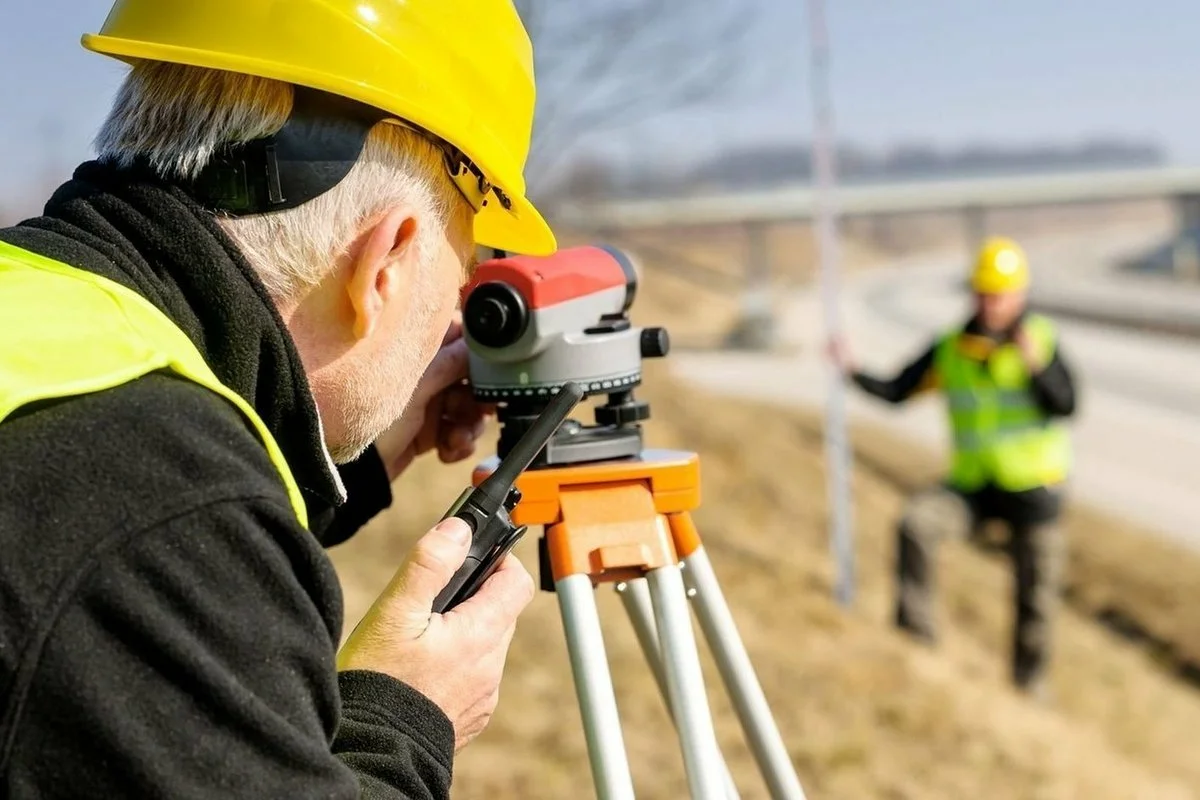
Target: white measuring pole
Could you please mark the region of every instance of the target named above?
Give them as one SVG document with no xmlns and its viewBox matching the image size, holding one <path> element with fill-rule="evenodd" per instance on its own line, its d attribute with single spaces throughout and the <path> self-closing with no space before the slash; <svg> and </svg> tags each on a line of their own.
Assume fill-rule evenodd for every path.
<svg viewBox="0 0 1200 800">
<path fill-rule="evenodd" d="M 829 74 L 829 48 L 823 0 L 809 0 L 811 87 L 814 125 L 812 154 L 817 185 L 817 247 L 827 341 L 835 341 L 840 335 L 838 271 L 840 259 L 835 198 L 835 141 Z M 855 584 L 849 476 L 850 466 L 845 405 L 844 380 L 839 366 L 831 361 L 829 367 L 829 393 L 825 429 L 831 548 L 837 568 L 836 598 L 845 607 L 853 602 Z"/>
</svg>

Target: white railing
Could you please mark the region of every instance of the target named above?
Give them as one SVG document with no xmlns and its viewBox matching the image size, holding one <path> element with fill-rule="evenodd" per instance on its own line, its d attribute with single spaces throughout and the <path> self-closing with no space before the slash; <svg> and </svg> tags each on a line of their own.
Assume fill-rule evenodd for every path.
<svg viewBox="0 0 1200 800">
<path fill-rule="evenodd" d="M 1200 167 L 1163 167 L 949 180 L 937 180 L 841 186 L 837 188 L 837 207 L 841 216 L 943 211 L 973 208 L 994 208 L 1140 199 L 1200 193 Z M 755 221 L 782 221 L 814 218 L 819 206 L 814 187 L 805 185 L 770 189 L 680 197 L 592 202 L 565 202 L 556 209 L 556 221 L 584 227 L 642 228 L 678 225 L 724 224 Z"/>
</svg>

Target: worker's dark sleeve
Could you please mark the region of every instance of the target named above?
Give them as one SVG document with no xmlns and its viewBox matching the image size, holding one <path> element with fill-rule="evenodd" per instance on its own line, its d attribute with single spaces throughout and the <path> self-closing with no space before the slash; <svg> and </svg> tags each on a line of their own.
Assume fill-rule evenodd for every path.
<svg viewBox="0 0 1200 800">
<path fill-rule="evenodd" d="M 345 542 L 377 515 L 391 505 L 393 497 L 386 469 L 376 448 L 372 445 L 354 461 L 338 467 L 338 471 L 347 493 L 347 501 L 333 513 L 332 518 L 319 534 L 322 544 L 329 547 Z"/>
<path fill-rule="evenodd" d="M 898 404 L 904 402 L 926 386 L 931 379 L 936 346 L 932 345 L 891 379 L 882 379 L 857 371 L 851 374 L 852 380 L 867 393 L 893 404 Z"/>
<path fill-rule="evenodd" d="M 1048 416 L 1069 416 L 1074 413 L 1076 405 L 1076 395 L 1073 376 L 1060 350 L 1057 346 L 1049 364 L 1039 373 L 1032 376 L 1032 387 L 1034 395 L 1040 407 Z"/>
<path fill-rule="evenodd" d="M 7 776 L 16 796 L 95 798 L 326 798 L 330 800 L 448 798 L 454 743 L 453 725 L 431 701 L 399 681 L 377 673 L 336 674 L 335 657 L 341 622 L 338 577 L 322 549 L 296 523 L 283 495 L 239 498 L 229 490 L 200 504 L 182 502 L 148 529 L 121 532 L 72 577 L 58 608 L 39 635 L 40 658 L 26 686 Z"/>
</svg>

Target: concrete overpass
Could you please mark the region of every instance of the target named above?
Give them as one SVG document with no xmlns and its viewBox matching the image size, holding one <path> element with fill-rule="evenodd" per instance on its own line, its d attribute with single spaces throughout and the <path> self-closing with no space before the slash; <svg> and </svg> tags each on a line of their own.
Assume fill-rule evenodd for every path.
<svg viewBox="0 0 1200 800">
<path fill-rule="evenodd" d="M 842 184 L 835 193 L 838 215 L 846 217 L 981 209 L 1026 207 L 1168 197 L 1179 198 L 1189 215 L 1200 221 L 1200 167 L 1161 167 L 1155 168 L 1054 173 L 969 179 L 914 181 L 868 184 Z M 810 219 L 817 213 L 818 201 L 814 187 L 802 185 L 758 190 L 675 197 L 561 204 L 555 216 L 565 224 L 626 229 L 753 222 L 777 222 Z"/>
<path fill-rule="evenodd" d="M 1164 198 L 1174 200 L 1180 230 L 1200 231 L 1200 167 L 1158 167 L 1150 168 L 1063 172 L 980 178 L 840 185 L 834 199 L 838 217 L 847 218 L 938 212 L 962 213 L 966 241 L 975 243 L 985 235 L 987 210 Z M 820 207 L 815 187 L 799 185 L 749 191 L 613 201 L 565 203 L 556 208 L 555 221 L 600 233 L 606 231 L 720 225 L 745 225 L 749 244 L 745 270 L 745 299 L 741 326 L 733 333 L 734 343 L 759 348 L 775 342 L 775 316 L 770 304 L 771 278 L 765 243 L 765 227 L 773 223 L 813 219 Z M 1200 258 L 1194 247 L 1179 246 L 1179 267 L 1195 272 Z"/>
</svg>

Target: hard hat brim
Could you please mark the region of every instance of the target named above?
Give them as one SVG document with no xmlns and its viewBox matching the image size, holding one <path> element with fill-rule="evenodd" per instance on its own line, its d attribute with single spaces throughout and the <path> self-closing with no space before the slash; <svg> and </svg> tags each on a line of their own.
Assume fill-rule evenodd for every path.
<svg viewBox="0 0 1200 800">
<path fill-rule="evenodd" d="M 977 277 L 971 280 L 972 289 L 979 294 L 1007 294 L 1027 290 L 1029 283 L 1027 279 L 1009 280 L 1000 281 L 988 277 Z"/>
<path fill-rule="evenodd" d="M 478 244 L 503 250 L 512 254 L 539 256 L 551 255 L 557 251 L 557 241 L 552 229 L 536 208 L 522 195 L 511 196 L 512 209 L 505 209 L 492 197 L 487 205 L 475 216 L 474 235 Z"/>
<path fill-rule="evenodd" d="M 349 87 L 318 72 L 301 73 L 294 65 L 286 67 L 261 60 L 96 34 L 83 34 L 80 42 L 85 49 L 130 63 L 135 60 L 165 61 L 246 74 L 301 85 L 354 99 L 378 107 L 404 120 L 407 116 L 381 102 L 362 86 Z M 511 199 L 511 208 L 505 209 L 493 194 L 489 203 L 475 217 L 474 236 L 478 244 L 517 254 L 540 256 L 553 254 L 557 248 L 556 237 L 546 220 L 521 191 L 515 191 L 511 181 L 506 181 L 485 163 L 478 165 Z M 427 120 L 406 119 L 440 136 L 446 136 Z"/>
</svg>

